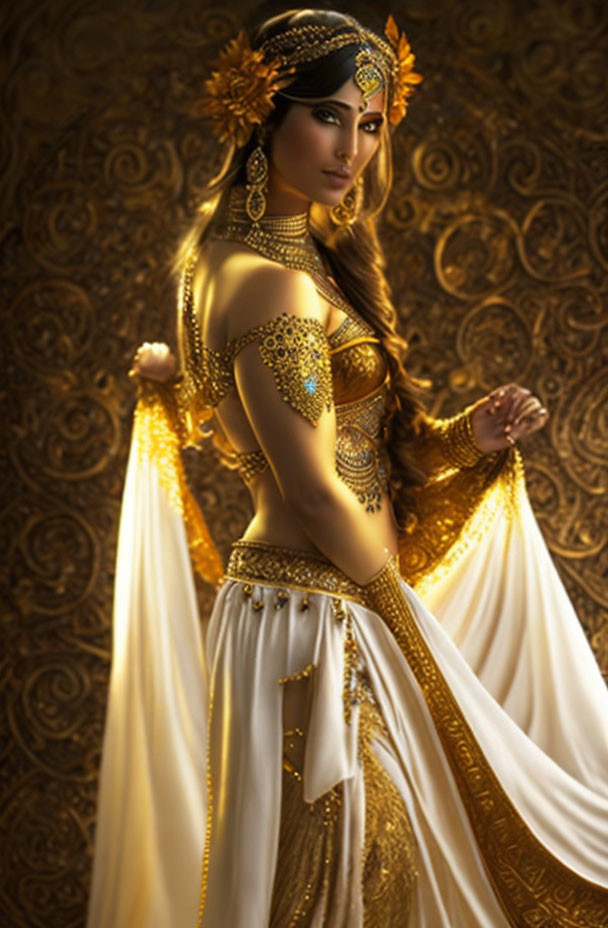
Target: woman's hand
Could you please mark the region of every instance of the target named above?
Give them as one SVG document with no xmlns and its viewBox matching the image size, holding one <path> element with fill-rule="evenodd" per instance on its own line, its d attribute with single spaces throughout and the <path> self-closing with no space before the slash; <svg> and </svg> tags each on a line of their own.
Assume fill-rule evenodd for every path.
<svg viewBox="0 0 608 928">
<path fill-rule="evenodd" d="M 498 388 L 474 405 L 471 420 L 475 440 L 481 450 L 486 453 L 502 450 L 514 444 L 521 438 L 531 434 L 544 426 L 548 419 L 548 413 L 541 401 L 528 390 L 516 384 L 509 384 Z"/>
<path fill-rule="evenodd" d="M 177 368 L 177 359 L 165 343 L 152 343 L 144 342 L 136 352 L 129 376 L 134 377 L 143 377 L 165 383 L 175 375 Z"/>
</svg>

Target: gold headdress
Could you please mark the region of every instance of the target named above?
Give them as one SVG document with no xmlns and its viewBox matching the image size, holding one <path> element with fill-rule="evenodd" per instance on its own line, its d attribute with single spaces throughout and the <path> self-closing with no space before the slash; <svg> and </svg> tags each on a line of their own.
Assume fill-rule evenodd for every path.
<svg viewBox="0 0 608 928">
<path fill-rule="evenodd" d="M 413 72 L 414 57 L 404 32 L 400 34 L 392 14 L 386 24 L 386 40 L 363 28 L 354 20 L 334 26 L 311 24 L 297 25 L 269 38 L 258 49 L 252 50 L 244 33 L 229 43 L 214 64 L 215 69 L 205 86 L 206 93 L 197 109 L 211 119 L 215 133 L 221 141 L 230 140 L 240 146 L 247 142 L 255 126 L 264 123 L 273 109 L 272 96 L 291 82 L 296 66 L 317 60 L 341 48 L 351 45 L 361 46 L 355 60 L 354 80 L 366 101 L 384 85 L 389 91 L 388 118 L 394 126 L 405 116 L 407 100 L 422 77 Z"/>
</svg>

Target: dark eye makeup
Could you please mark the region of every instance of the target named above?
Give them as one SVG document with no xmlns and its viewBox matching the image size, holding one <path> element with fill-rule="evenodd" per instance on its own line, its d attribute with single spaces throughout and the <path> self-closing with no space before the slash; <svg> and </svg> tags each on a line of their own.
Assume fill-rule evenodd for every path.
<svg viewBox="0 0 608 928">
<path fill-rule="evenodd" d="M 339 118 L 338 114 L 326 107 L 315 107 L 312 112 L 314 117 L 318 119 L 319 121 L 328 123 L 337 122 Z"/>
<path fill-rule="evenodd" d="M 315 118 L 322 123 L 333 124 L 340 121 L 340 116 L 331 108 L 323 106 L 313 108 L 312 113 Z M 361 123 L 360 128 L 368 134 L 374 134 L 378 132 L 383 122 L 383 117 L 377 117 Z"/>
</svg>

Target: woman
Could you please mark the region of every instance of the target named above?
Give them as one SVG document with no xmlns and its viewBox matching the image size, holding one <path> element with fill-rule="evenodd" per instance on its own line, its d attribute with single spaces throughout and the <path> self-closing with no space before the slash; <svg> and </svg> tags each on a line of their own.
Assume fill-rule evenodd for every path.
<svg viewBox="0 0 608 928">
<path fill-rule="evenodd" d="M 204 109 L 232 151 L 184 248 L 180 318 L 181 377 L 174 379 L 174 360 L 164 347 L 142 346 L 133 369 L 142 380 L 121 524 L 115 615 L 114 660 L 103 763 L 89 927 L 194 925 L 202 874 L 198 924 L 208 928 L 307 926 L 601 926 L 608 921 L 608 828 L 606 696 L 598 670 L 547 556 L 528 507 L 514 442 L 544 425 L 546 413 L 537 399 L 515 384 L 500 388 L 452 420 L 434 421 L 422 414 L 415 384 L 406 375 L 373 224 L 390 188 L 390 128 L 401 119 L 417 77 L 408 43 L 391 18 L 381 38 L 342 14 L 307 10 L 277 16 L 260 29 L 250 49 L 243 36 L 229 45 L 208 85 Z M 220 453 L 249 485 L 255 514 L 224 569 L 184 480 L 178 447 L 200 437 L 200 425 L 211 426 Z M 207 636 L 206 663 L 200 663 L 201 644 L 186 538 L 196 567 L 219 588 Z M 405 580 L 426 592 L 462 649 L 458 649 Z"/>
</svg>

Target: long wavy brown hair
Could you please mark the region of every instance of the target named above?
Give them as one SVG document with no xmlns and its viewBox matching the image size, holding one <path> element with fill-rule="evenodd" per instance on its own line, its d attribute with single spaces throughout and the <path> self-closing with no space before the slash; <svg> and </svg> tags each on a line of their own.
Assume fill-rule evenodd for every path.
<svg viewBox="0 0 608 928">
<path fill-rule="evenodd" d="M 318 247 L 340 289 L 356 311 L 373 327 L 379 338 L 389 366 L 393 398 L 387 425 L 387 445 L 390 463 L 389 488 L 398 524 L 404 526 L 413 501 L 408 490 L 424 482 L 424 475 L 416 465 L 412 451 L 412 444 L 423 421 L 422 386 L 407 374 L 404 365 L 407 343 L 396 331 L 397 317 L 384 271 L 385 260 L 377 235 L 376 220 L 387 200 L 392 182 L 392 167 L 390 130 L 386 119 L 382 127 L 379 147 L 363 176 L 363 204 L 356 221 L 348 226 L 337 226 L 328 207 L 316 203 L 311 206 L 310 227 Z M 285 90 L 289 95 L 289 100 L 279 92 L 273 98 L 274 108 L 260 135 L 268 141 L 274 128 L 279 126 L 294 98 L 317 99 L 331 95 L 355 74 L 355 58 L 360 46 L 350 45 L 296 68 L 293 79 Z M 232 144 L 219 173 L 206 189 L 196 218 L 180 247 L 176 261 L 177 270 L 181 271 L 191 250 L 201 248 L 212 228 L 214 215 L 224 209 L 233 186 L 246 184 L 246 161 L 258 141 L 255 133 L 246 145 L 239 148 Z M 334 11 L 303 10 L 284 13 L 267 21 L 255 33 L 251 45 L 256 49 L 266 40 L 295 25 L 318 24 L 337 30 L 361 26 L 351 17 Z M 227 453 L 221 435 L 213 437 L 220 452 Z"/>
</svg>

